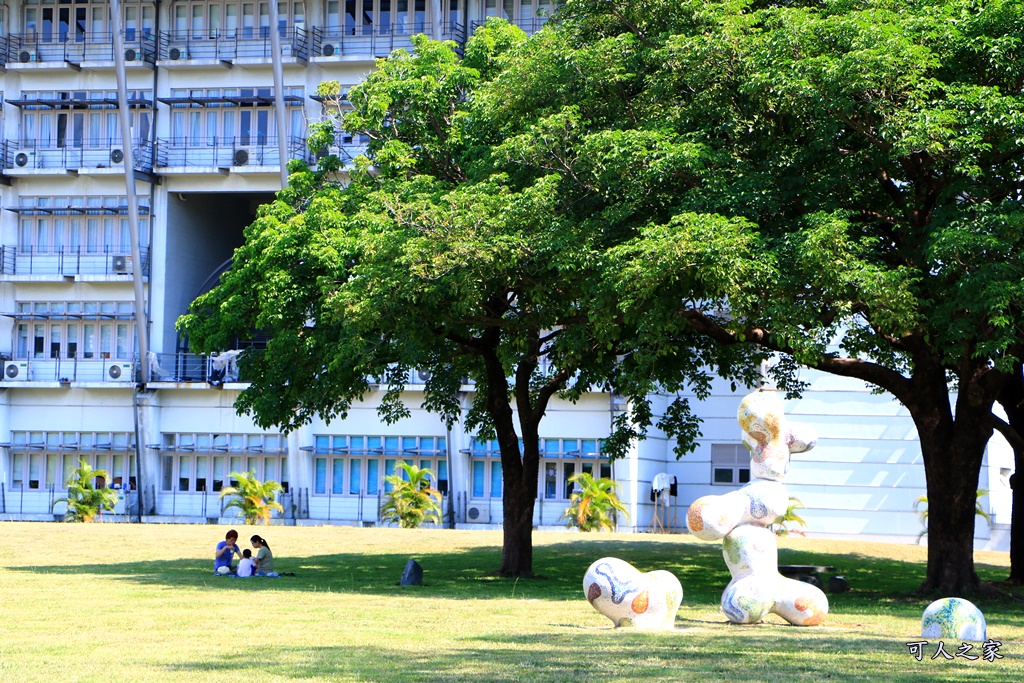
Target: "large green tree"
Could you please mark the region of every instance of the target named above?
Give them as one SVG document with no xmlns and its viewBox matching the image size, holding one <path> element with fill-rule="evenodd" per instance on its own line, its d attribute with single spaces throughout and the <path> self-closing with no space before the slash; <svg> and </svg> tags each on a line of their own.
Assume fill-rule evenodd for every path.
<svg viewBox="0 0 1024 683">
<path fill-rule="evenodd" d="M 612 270 L 626 324 L 643 319 L 655 331 L 644 348 L 667 351 L 687 345 L 694 331 L 728 345 L 757 344 L 820 370 L 861 380 L 891 393 L 908 408 L 919 433 L 930 504 L 928 570 L 921 589 L 959 595 L 981 588 L 973 563 L 975 498 L 984 451 L 996 424 L 992 404 L 1017 376 L 1024 353 L 1024 210 L 1024 104 L 1023 3 L 956 0 L 859 0 L 855 2 L 727 2 L 567 3 L 560 28 L 573 53 L 563 71 L 567 84 L 552 92 L 534 73 L 544 68 L 535 61 L 518 67 L 528 85 L 518 83 L 506 105 L 514 113 L 527 101 L 540 117 L 572 109 L 588 75 L 605 69 L 584 66 L 602 52 L 619 67 L 621 77 L 608 83 L 629 99 L 634 129 L 666 131 L 706 148 L 707 167 L 695 181 L 679 182 L 671 219 L 645 225 L 641 236 L 613 250 L 620 265 Z M 706 276 L 724 262 L 753 264 L 712 283 Z"/>
<path fill-rule="evenodd" d="M 539 429 L 546 410 L 556 396 L 573 402 L 595 387 L 613 387 L 634 404 L 628 420 L 623 414 L 606 448 L 613 455 L 656 420 L 685 444 L 691 443 L 696 423 L 683 400 L 662 416 L 654 416 L 645 400 L 653 379 L 622 371 L 636 365 L 630 343 L 644 323 L 626 324 L 615 314 L 611 248 L 639 235 L 636 225 L 668 219 L 673 187 L 664 176 L 695 178 L 703 148 L 678 140 L 662 145 L 645 132 L 617 132 L 615 122 L 627 115 L 629 100 L 590 98 L 586 107 L 566 109 L 508 132 L 497 125 L 504 96 L 495 80 L 532 51 L 553 49 L 550 37 L 528 42 L 520 29 L 496 21 L 476 33 L 460 61 L 453 44 L 414 38 L 415 54 L 396 53 L 348 94 L 344 128 L 370 136 L 368 158 L 360 159 L 344 185 L 337 181 L 338 159 L 326 156 L 315 172 L 298 164 L 277 201 L 262 208 L 219 286 L 196 301 L 180 323 L 196 350 L 215 350 L 255 328 L 271 335 L 266 351 L 244 353 L 239 362 L 251 384 L 236 402 L 239 410 L 253 412 L 258 423 L 292 429 L 316 416 L 338 418 L 373 388 L 381 392 L 381 417 L 392 422 L 410 414 L 404 390 L 412 369 L 429 370 L 422 404 L 450 423 L 463 418 L 470 430 L 494 436 L 500 445 L 503 476 L 504 541 L 500 573 L 519 576 L 532 574 L 532 532 L 540 457 Z M 675 370 L 666 389 L 689 382 L 701 392 L 708 387 L 708 367 L 721 364 L 726 374 L 748 382 L 755 377 L 759 350 L 702 345 L 695 335 L 693 345 L 664 357 Z M 594 191 L 603 178 L 619 178 L 641 163 L 651 168 L 630 181 L 631 207 L 622 206 L 620 196 Z M 550 168 L 526 162 L 557 154 L 567 135 L 587 153 Z M 312 130 L 312 146 L 320 148 L 333 140 L 333 121 Z M 324 84 L 320 91 L 329 105 L 340 100 L 337 84 Z M 474 383 L 469 413 L 463 416 L 463 390 Z M 580 131 L 585 118 L 599 118 L 607 124 Z"/>
</svg>

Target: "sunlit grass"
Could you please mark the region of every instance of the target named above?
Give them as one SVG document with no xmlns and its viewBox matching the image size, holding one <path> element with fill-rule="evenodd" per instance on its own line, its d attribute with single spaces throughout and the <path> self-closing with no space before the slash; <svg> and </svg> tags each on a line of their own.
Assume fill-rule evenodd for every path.
<svg viewBox="0 0 1024 683">
<path fill-rule="evenodd" d="M 231 579 L 212 576 L 212 551 L 227 529 L 220 526 L 100 525 L 1 523 L 0 576 L 4 602 L 0 631 L 0 681 L 451 681 L 761 681 L 1020 680 L 1024 668 L 1024 604 L 1011 599 L 978 601 L 1005 658 L 994 662 L 930 660 L 934 647 L 917 663 L 904 643 L 919 638 L 921 612 L 928 601 L 910 595 L 923 578 L 925 548 L 784 538 L 780 555 L 783 563 L 836 565 L 854 587 L 849 594 L 830 595 L 831 611 L 823 627 L 801 630 L 772 617 L 765 624 L 745 627 L 727 625 L 717 606 L 728 576 L 718 544 L 698 542 L 686 536 L 535 534 L 535 580 L 507 580 L 492 575 L 500 560 L 501 532 L 334 528 L 260 527 L 275 553 L 275 569 L 297 574 L 279 579 Z M 686 593 L 674 633 L 654 634 L 616 630 L 583 599 L 581 577 L 591 561 L 609 555 L 624 558 L 643 570 L 668 569 L 679 577 Z M 987 581 L 1006 577 L 1006 553 L 977 553 L 978 570 Z M 425 568 L 424 587 L 400 588 L 397 581 L 410 556 Z M 243 542 L 251 534 L 239 526 Z"/>
</svg>

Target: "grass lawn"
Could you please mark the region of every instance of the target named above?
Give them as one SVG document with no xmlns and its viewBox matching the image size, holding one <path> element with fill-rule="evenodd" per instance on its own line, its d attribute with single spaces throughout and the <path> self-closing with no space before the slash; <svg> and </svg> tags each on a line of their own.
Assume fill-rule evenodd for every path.
<svg viewBox="0 0 1024 683">
<path fill-rule="evenodd" d="M 529 683 L 611 681 L 1018 681 L 1024 679 L 1024 603 L 1013 599 L 976 601 L 987 616 L 989 637 L 1002 642 L 996 662 L 934 659 L 936 640 L 917 663 L 905 643 L 920 639 L 920 615 L 928 601 L 909 597 L 924 575 L 925 549 L 920 547 L 785 538 L 781 542 L 781 563 L 837 565 L 854 587 L 850 593 L 829 596 L 832 607 L 823 627 L 793 628 L 772 615 L 765 624 L 739 627 L 727 624 L 717 605 L 728 576 L 718 543 L 703 543 L 686 536 L 535 534 L 535 569 L 542 578 L 515 581 L 489 575 L 499 565 L 501 532 L 335 528 L 258 527 L 274 551 L 276 569 L 297 574 L 279 579 L 223 579 L 212 576 L 212 554 L 226 527 L 110 524 L 83 525 L 0 522 L 0 616 L 0 681 L 184 682 L 295 681 L 525 681 Z M 622 557 L 642 570 L 667 569 L 678 575 L 686 592 L 673 633 L 616 632 L 584 599 L 581 582 L 588 564 L 604 555 Z M 982 579 L 997 581 L 1007 576 L 1007 553 L 981 553 L 976 558 Z M 424 566 L 424 587 L 402 588 L 396 584 L 410 556 Z M 237 527 L 245 541 L 253 528 Z M 953 655 L 960 643 L 945 642 Z"/>
</svg>

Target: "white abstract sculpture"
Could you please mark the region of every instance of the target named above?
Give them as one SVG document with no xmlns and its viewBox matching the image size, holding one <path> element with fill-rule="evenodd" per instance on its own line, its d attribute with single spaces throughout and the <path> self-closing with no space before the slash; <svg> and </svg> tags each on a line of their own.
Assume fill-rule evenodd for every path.
<svg viewBox="0 0 1024 683">
<path fill-rule="evenodd" d="M 616 627 L 631 627 L 658 630 L 673 630 L 675 617 L 683 598 L 683 590 L 678 579 L 670 572 L 659 570 L 643 573 L 625 561 L 616 558 L 608 557 L 596 561 L 588 568 L 583 581 L 583 588 L 588 600 L 597 611 L 612 620 Z"/>
<path fill-rule="evenodd" d="M 768 527 L 785 514 L 789 504 L 789 497 L 781 481 L 788 472 L 791 453 L 808 451 L 816 445 L 816 437 L 808 426 L 791 424 L 785 419 L 782 399 L 772 391 L 751 393 L 742 400 L 738 412 L 744 443 L 751 452 L 751 482 L 738 490 L 722 495 L 704 496 L 693 503 L 688 510 L 687 523 L 691 533 L 705 541 L 723 540 L 723 555 L 732 577 L 722 596 L 722 609 L 730 622 L 741 624 L 756 623 L 771 611 L 794 625 L 807 626 L 821 624 L 828 611 L 828 599 L 820 589 L 810 584 L 784 577 L 778 571 L 778 555 L 775 535 Z"/>
</svg>

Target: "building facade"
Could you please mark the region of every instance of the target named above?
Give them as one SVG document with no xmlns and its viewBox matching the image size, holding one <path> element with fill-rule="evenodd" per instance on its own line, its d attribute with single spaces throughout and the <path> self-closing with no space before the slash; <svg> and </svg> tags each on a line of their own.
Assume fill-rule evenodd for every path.
<svg viewBox="0 0 1024 683">
<path fill-rule="evenodd" d="M 279 25 L 273 28 L 267 3 L 217 0 L 122 0 L 124 55 L 115 55 L 107 0 L 20 0 L 0 7 L 0 130 L 0 358 L 0 514 L 13 519 L 52 519 L 67 476 L 81 458 L 110 474 L 105 484 L 125 492 L 117 512 L 156 521 L 202 521 L 222 519 L 221 489 L 231 483 L 230 472 L 251 470 L 285 485 L 285 523 L 376 524 L 385 476 L 399 460 L 430 467 L 446 493 L 447 521 L 461 526 L 500 524 L 502 481 L 497 445 L 445 425 L 418 407 L 423 378 L 413 372 L 408 399 L 414 416 L 390 427 L 377 419 L 373 394 L 344 421 L 316 422 L 288 435 L 260 429 L 232 408 L 241 386 L 230 353 L 213 358 L 195 356 L 175 331 L 175 320 L 224 272 L 258 206 L 280 189 L 280 139 L 285 138 L 288 157 L 312 160 L 305 144 L 307 123 L 323 116 L 316 85 L 329 79 L 352 87 L 394 49 L 409 47 L 416 32 L 463 44 L 469 31 L 490 16 L 502 16 L 532 34 L 553 12 L 553 0 L 292 0 L 278 3 Z M 897 403 L 848 381 L 816 375 L 804 400 L 791 405 L 796 417 L 817 424 L 822 435 L 818 449 L 796 460 L 791 491 L 805 503 L 811 532 L 915 539 L 921 528 L 912 506 L 924 490 L 924 472 L 911 419 Z M 575 405 L 555 402 L 544 422 L 536 524 L 559 527 L 576 471 L 615 477 L 631 510 L 621 529 L 680 531 L 689 501 L 742 484 L 750 472 L 734 417 L 740 394 L 723 385 L 700 408 L 706 424 L 697 451 L 677 461 L 670 442 L 655 432 L 624 459 L 610 464 L 599 452 L 614 415 L 629 408 L 605 394 L 591 394 Z M 1008 522 L 1008 448 L 994 448 L 985 475 L 996 526 Z M 137 270 L 145 276 L 151 382 L 138 386 L 140 366 L 132 276 Z M 127 71 L 134 169 L 127 169 L 117 107 L 115 57 L 123 58 Z M 139 200 L 141 263 L 131 258 L 125 173 L 132 173 Z M 282 44 L 284 116 L 276 116 L 271 32 Z M 332 152 L 349 161 L 364 150 L 358 137 L 340 136 Z M 655 479 L 675 484 L 660 495 L 651 494 Z M 999 542 L 981 522 L 979 543 Z"/>
</svg>

